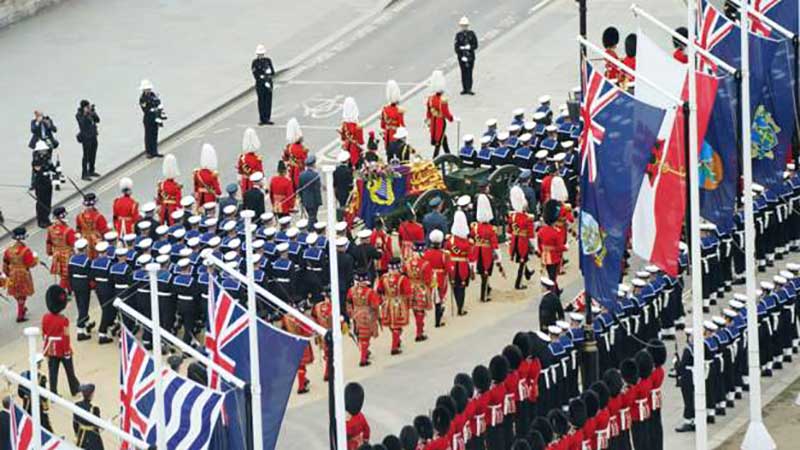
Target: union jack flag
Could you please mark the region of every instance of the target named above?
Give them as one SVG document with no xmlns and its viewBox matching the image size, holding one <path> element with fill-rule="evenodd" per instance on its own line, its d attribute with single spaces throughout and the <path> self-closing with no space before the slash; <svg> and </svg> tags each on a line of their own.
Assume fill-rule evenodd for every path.
<svg viewBox="0 0 800 450">
<path fill-rule="evenodd" d="M 209 294 L 207 327 L 205 337 L 205 345 L 210 359 L 231 374 L 236 372 L 236 360 L 229 355 L 225 350 L 228 345 L 248 329 L 248 317 L 238 305 L 236 300 L 219 285 L 217 279 L 209 282 Z M 209 368 L 209 388 L 216 389 L 221 389 L 221 378 L 219 373 Z"/>
<path fill-rule="evenodd" d="M 698 10 L 698 28 L 697 45 L 706 51 L 710 52 L 732 32 L 735 28 L 735 24 L 727 19 L 723 14 L 706 1 L 702 1 L 701 6 Z M 715 74 L 717 70 L 717 64 L 707 57 L 700 56 L 700 72 Z"/>
<path fill-rule="evenodd" d="M 155 386 L 154 363 L 151 357 L 147 352 L 136 340 L 131 332 L 125 327 L 121 344 L 120 396 L 121 408 L 121 429 L 146 442 L 153 429 L 154 421 L 150 419 L 155 399 Z M 132 448 L 127 442 L 123 442 L 121 450 Z"/>
<path fill-rule="evenodd" d="M 585 85 L 582 90 L 581 113 L 583 124 L 580 140 L 581 166 L 581 173 L 588 173 L 588 182 L 593 183 L 597 176 L 596 147 L 602 143 L 606 131 L 605 126 L 596 121 L 597 115 L 619 95 L 620 90 L 606 80 L 600 72 L 596 70 L 589 64 L 583 63 Z"/>
<path fill-rule="evenodd" d="M 9 408 L 11 440 L 12 450 L 29 450 L 34 448 L 33 439 L 33 422 L 31 417 L 21 408 L 17 405 L 12 403 Z M 54 436 L 42 427 L 41 432 L 41 441 L 43 450 L 69 450 L 76 448 L 72 445 L 67 443 L 61 439 Z"/>
<path fill-rule="evenodd" d="M 750 31 L 753 33 L 758 34 L 764 37 L 771 37 L 773 28 L 763 21 L 755 16 L 754 14 L 750 13 L 748 17 L 750 21 Z M 769 11 L 779 4 L 783 0 L 748 0 L 755 11 L 766 17 Z"/>
</svg>

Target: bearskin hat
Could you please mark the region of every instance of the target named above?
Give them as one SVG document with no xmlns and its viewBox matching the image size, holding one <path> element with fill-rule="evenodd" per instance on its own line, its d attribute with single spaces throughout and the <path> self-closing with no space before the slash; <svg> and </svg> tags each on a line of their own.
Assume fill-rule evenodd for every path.
<svg viewBox="0 0 800 450">
<path fill-rule="evenodd" d="M 194 361 L 188 365 L 187 370 L 187 378 L 199 384 L 204 386 L 208 385 L 208 373 L 207 368 L 203 364 L 198 361 Z"/>
<path fill-rule="evenodd" d="M 598 380 L 591 385 L 590 389 L 597 394 L 598 402 L 599 409 L 603 409 L 607 406 L 610 396 L 609 388 L 605 382 L 601 380 Z"/>
<path fill-rule="evenodd" d="M 630 358 L 623 361 L 620 367 L 622 377 L 625 382 L 630 385 L 634 385 L 639 379 L 639 370 L 636 362 Z"/>
<path fill-rule="evenodd" d="M 397 436 L 393 435 L 387 435 L 382 442 L 383 446 L 388 450 L 402 450 L 401 441 Z"/>
<path fill-rule="evenodd" d="M 551 442 L 553 439 L 553 431 L 552 427 L 550 423 L 545 417 L 539 416 L 534 419 L 531 423 L 530 427 L 532 431 L 536 431 L 540 433 L 542 437 L 546 444 Z"/>
<path fill-rule="evenodd" d="M 277 164 L 277 172 L 280 173 L 285 173 L 287 169 L 285 162 L 283 160 L 279 160 Z"/>
<path fill-rule="evenodd" d="M 454 381 L 454 385 L 459 385 L 463 387 L 467 396 L 467 398 L 471 398 L 473 396 L 475 387 L 474 386 L 472 378 L 468 374 L 464 373 L 460 373 L 455 376 Z"/>
<path fill-rule="evenodd" d="M 413 425 L 417 432 L 419 439 L 422 439 L 424 441 L 429 440 L 433 438 L 433 424 L 431 420 L 428 416 L 420 415 L 413 420 Z"/>
<path fill-rule="evenodd" d="M 519 332 L 515 334 L 512 342 L 515 346 L 519 348 L 523 359 L 527 358 L 531 356 L 531 348 L 532 342 L 529 334 L 525 332 Z"/>
<path fill-rule="evenodd" d="M 416 450 L 417 444 L 419 440 L 419 436 L 417 431 L 414 426 L 406 425 L 401 430 L 400 435 L 400 439 L 401 445 L 403 450 Z"/>
<path fill-rule="evenodd" d="M 615 368 L 611 368 L 605 371 L 603 376 L 603 380 L 608 388 L 610 397 L 616 397 L 621 391 L 624 385 L 623 379 L 619 370 Z"/>
<path fill-rule="evenodd" d="M 646 350 L 640 350 L 635 357 L 636 364 L 638 368 L 639 376 L 641 378 L 645 378 L 649 377 L 653 370 L 654 364 L 653 358 L 650 353 Z"/>
<path fill-rule="evenodd" d="M 352 415 L 360 413 L 364 403 L 365 394 L 363 388 L 359 383 L 351 382 L 345 388 L 345 410 Z"/>
<path fill-rule="evenodd" d="M 637 36 L 634 32 L 626 36 L 625 43 L 625 52 L 626 56 L 631 57 L 636 57 L 637 43 Z"/>
<path fill-rule="evenodd" d="M 543 219 L 547 225 L 553 225 L 559 217 L 561 207 L 561 203 L 555 200 L 550 199 L 546 202 L 544 206 L 543 215 L 542 213 Z"/>
<path fill-rule="evenodd" d="M 648 350 L 652 357 L 655 367 L 659 367 L 663 366 L 666 362 L 667 358 L 667 350 L 664 344 L 661 340 L 657 339 L 653 339 L 648 342 Z"/>
<path fill-rule="evenodd" d="M 513 344 L 505 347 L 502 353 L 507 360 L 509 364 L 509 370 L 516 370 L 519 366 L 523 358 L 520 348 Z"/>
<path fill-rule="evenodd" d="M 482 365 L 477 365 L 474 369 L 472 373 L 472 378 L 474 385 L 475 389 L 480 393 L 484 393 L 490 388 L 491 382 L 491 376 L 488 368 Z"/>
<path fill-rule="evenodd" d="M 435 408 L 432 413 L 433 426 L 436 431 L 438 435 L 444 435 L 448 432 L 452 418 L 447 408 L 439 406 Z"/>
<path fill-rule="evenodd" d="M 675 32 L 680 35 L 684 38 L 688 39 L 688 30 L 686 27 L 682 26 L 675 29 Z M 673 38 L 673 45 L 675 49 L 681 48 L 679 49 L 685 48 L 685 46 L 684 42 L 683 42 L 677 38 Z"/>
<path fill-rule="evenodd" d="M 528 335 L 530 339 L 531 344 L 530 351 L 530 358 L 537 358 L 541 360 L 546 353 L 548 343 L 541 338 L 534 332 L 529 332 Z"/>
<path fill-rule="evenodd" d="M 577 428 L 581 428 L 585 423 L 587 419 L 587 411 L 585 403 L 580 398 L 576 398 L 570 401 L 568 411 L 569 409 L 569 418 L 570 422 L 573 426 Z"/>
<path fill-rule="evenodd" d="M 531 450 L 545 450 L 546 445 L 542 436 L 540 432 L 534 430 L 529 433 L 528 439 L 530 443 Z"/>
<path fill-rule="evenodd" d="M 469 398 L 468 398 L 466 389 L 462 386 L 457 384 L 452 387 L 450 392 L 450 396 L 455 403 L 456 407 L 456 413 L 462 413 L 465 409 Z"/>
<path fill-rule="evenodd" d="M 509 369 L 509 362 L 504 356 L 500 355 L 496 355 L 491 359 L 489 368 L 491 373 L 491 379 L 496 383 L 500 383 L 504 381 L 508 373 Z"/>
<path fill-rule="evenodd" d="M 569 422 L 567 417 L 564 412 L 560 409 L 552 409 L 547 415 L 548 420 L 549 420 L 553 430 L 556 435 L 561 436 L 565 435 L 569 429 Z"/>
<path fill-rule="evenodd" d="M 602 37 L 602 41 L 605 48 L 614 47 L 619 43 L 620 37 L 619 30 L 612 26 L 607 28 L 603 32 Z"/>
<path fill-rule="evenodd" d="M 46 304 L 48 311 L 54 314 L 59 314 L 65 309 L 68 301 L 66 291 L 60 286 L 55 284 L 50 286 L 46 292 Z"/>
<path fill-rule="evenodd" d="M 454 399 L 448 395 L 442 395 L 437 398 L 435 406 L 440 407 L 446 409 L 451 418 L 456 416 L 457 409 L 457 405 Z"/>
<path fill-rule="evenodd" d="M 586 390 L 581 394 L 581 398 L 585 405 L 587 418 L 591 418 L 595 416 L 599 409 L 599 402 L 597 394 L 591 390 Z"/>
<path fill-rule="evenodd" d="M 530 445 L 526 440 L 522 439 L 516 439 L 513 443 L 511 447 L 511 450 L 531 450 L 531 446 Z"/>
</svg>

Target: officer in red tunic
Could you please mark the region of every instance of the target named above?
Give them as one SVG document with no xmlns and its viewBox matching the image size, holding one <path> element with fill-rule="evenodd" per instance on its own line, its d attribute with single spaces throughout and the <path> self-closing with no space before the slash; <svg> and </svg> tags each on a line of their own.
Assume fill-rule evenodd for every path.
<svg viewBox="0 0 800 450">
<path fill-rule="evenodd" d="M 491 288 L 489 285 L 489 279 L 493 272 L 493 268 L 496 261 L 500 262 L 500 255 L 498 251 L 499 244 L 497 234 L 494 227 L 491 222 L 494 218 L 491 205 L 487 194 L 479 194 L 477 198 L 477 207 L 476 216 L 477 222 L 472 224 L 471 229 L 471 234 L 474 244 L 473 249 L 475 253 L 474 259 L 476 262 L 476 271 L 481 277 L 480 302 L 486 302 L 491 301 Z"/>
<path fill-rule="evenodd" d="M 216 151 L 211 144 L 207 143 L 203 145 L 201 153 L 201 168 L 194 171 L 193 176 L 195 204 L 201 206 L 210 202 L 216 202 L 219 195 L 221 195 L 221 188 L 217 168 L 218 164 Z"/>
<path fill-rule="evenodd" d="M 604 46 L 606 54 L 610 56 L 615 60 L 619 60 L 619 57 L 616 51 L 616 49 L 620 39 L 619 32 L 615 27 L 609 27 L 604 30 L 602 37 L 603 46 Z M 607 61 L 605 67 L 605 77 L 610 80 L 617 80 L 620 72 L 617 66 L 613 63 Z"/>
<path fill-rule="evenodd" d="M 248 127 L 243 134 L 242 152 L 237 161 L 237 170 L 240 177 L 240 188 L 242 193 L 247 192 L 252 186 L 250 180 L 250 176 L 254 173 L 259 172 L 264 173 L 263 164 L 261 156 L 257 152 L 261 146 L 260 141 L 254 129 Z"/>
<path fill-rule="evenodd" d="M 370 280 L 369 273 L 365 271 L 360 271 L 355 276 L 356 284 L 347 291 L 347 310 L 348 316 L 352 318 L 354 325 L 360 353 L 360 361 L 359 366 L 364 367 L 370 364 L 369 358 L 370 354 L 369 348 L 371 339 L 378 337 L 378 323 L 379 311 L 382 301 L 378 293 L 370 287 Z"/>
<path fill-rule="evenodd" d="M 295 118 L 291 118 L 287 123 L 286 130 L 286 135 L 287 145 L 283 153 L 283 161 L 285 161 L 289 170 L 289 175 L 292 181 L 294 189 L 297 189 L 299 185 L 299 176 L 305 169 L 305 163 L 308 156 L 308 150 L 303 144 L 303 135 L 299 124 Z"/>
<path fill-rule="evenodd" d="M 673 45 L 675 49 L 673 53 L 673 58 L 678 61 L 684 64 L 688 64 L 688 57 L 685 52 L 686 45 L 679 39 L 673 37 Z M 682 26 L 675 29 L 675 32 L 687 39 L 688 36 L 688 29 Z"/>
<path fill-rule="evenodd" d="M 26 245 L 24 241 L 27 235 L 25 227 L 16 227 L 12 233 L 14 241 L 4 252 L 3 261 L 3 272 L 6 278 L 6 287 L 8 296 L 14 298 L 17 302 L 17 313 L 16 322 L 23 322 L 27 320 L 27 309 L 26 304 L 27 298 L 34 294 L 34 287 L 30 270 L 38 264 L 38 258 L 35 252 Z"/>
<path fill-rule="evenodd" d="M 545 224 L 538 229 L 537 234 L 538 253 L 544 266 L 550 280 L 554 282 L 558 291 L 557 277 L 561 268 L 563 254 L 568 248 L 566 244 L 565 237 L 556 225 L 559 215 L 561 207 L 558 201 L 552 200 L 545 205 L 543 217 Z"/>
<path fill-rule="evenodd" d="M 398 235 L 401 252 L 401 256 L 405 261 L 413 251 L 413 247 L 416 242 L 424 242 L 425 238 L 425 234 L 424 227 L 417 221 L 412 209 L 412 216 L 400 223 L 398 227 Z"/>
<path fill-rule="evenodd" d="M 294 209 L 295 199 L 293 182 L 287 174 L 286 166 L 283 161 L 279 161 L 278 166 L 278 173 L 270 179 L 269 190 L 269 194 L 273 213 L 279 217 L 290 215 Z"/>
<path fill-rule="evenodd" d="M 362 157 L 362 147 L 364 143 L 363 127 L 359 124 L 359 112 L 358 107 L 355 101 L 352 97 L 347 97 L 344 101 L 343 106 L 342 123 L 339 132 L 342 143 L 342 149 L 350 154 L 350 165 L 354 168 L 360 166 Z"/>
<path fill-rule="evenodd" d="M 160 219 L 162 224 L 174 225 L 174 221 L 171 216 L 173 212 L 180 208 L 180 201 L 182 197 L 182 185 L 175 180 L 180 174 L 175 156 L 168 153 L 165 157 L 162 166 L 162 172 L 164 179 L 159 182 L 157 186 L 156 204 L 159 206 Z"/>
<path fill-rule="evenodd" d="M 322 299 L 315 303 L 312 308 L 311 315 L 315 322 L 329 331 L 332 326 L 332 307 L 329 289 L 328 287 L 323 293 Z M 324 365 L 324 372 L 323 381 L 329 381 L 330 373 L 329 363 L 331 355 L 330 353 L 331 349 L 327 346 L 322 338 L 318 338 L 318 344 L 322 349 Z"/>
<path fill-rule="evenodd" d="M 112 218 L 115 230 L 120 237 L 129 234 L 134 233 L 134 226 L 140 220 L 139 204 L 132 196 L 133 181 L 129 178 L 125 177 L 120 179 L 119 186 L 121 195 L 114 200 L 112 207 Z"/>
<path fill-rule="evenodd" d="M 518 264 L 517 275 L 515 281 L 515 289 L 523 289 L 527 288 L 522 283 L 523 274 L 528 281 L 534 272 L 527 269 L 527 265 L 532 248 L 535 241 L 534 236 L 534 223 L 533 216 L 527 213 L 528 204 L 524 192 L 520 186 L 514 185 L 510 192 L 510 200 L 513 212 L 509 214 L 508 220 L 507 233 L 510 236 L 509 249 L 510 258 Z"/>
<path fill-rule="evenodd" d="M 446 132 L 446 124 L 453 121 L 453 117 L 450 111 L 447 97 L 444 95 L 446 87 L 444 75 L 441 70 L 437 70 L 432 73 L 431 80 L 431 88 L 434 93 L 428 97 L 426 104 L 426 122 L 430 132 L 431 140 L 431 144 L 434 148 L 434 159 L 438 156 L 441 147 L 445 153 L 450 153 Z"/>
<path fill-rule="evenodd" d="M 624 43 L 625 47 L 625 57 L 622 61 L 625 66 L 633 70 L 636 70 L 636 60 L 637 38 L 636 34 L 632 33 L 626 36 Z M 621 71 L 619 77 L 619 84 L 623 89 L 627 89 L 630 83 L 635 82 L 635 77 L 625 72 Z"/>
<path fill-rule="evenodd" d="M 407 276 L 401 272 L 401 259 L 393 258 L 389 264 L 387 273 L 380 277 L 377 286 L 378 293 L 382 295 L 383 299 L 381 310 L 381 321 L 384 327 L 389 328 L 392 334 L 391 355 L 401 354 L 401 337 L 403 329 L 409 322 L 409 309 L 412 292 L 410 282 Z"/>
<path fill-rule="evenodd" d="M 475 256 L 473 248 L 473 243 L 469 236 L 469 227 L 465 213 L 459 209 L 454 215 L 450 238 L 447 241 L 445 248 L 449 255 L 448 273 L 453 287 L 453 293 L 455 298 L 457 310 L 459 316 L 466 315 L 468 311 L 464 310 L 465 292 L 470 280 L 474 278 L 474 266 Z"/>
<path fill-rule="evenodd" d="M 102 240 L 103 236 L 108 230 L 108 224 L 106 218 L 95 207 L 97 199 L 95 193 L 87 193 L 83 198 L 84 209 L 76 216 L 76 230 L 83 238 L 87 240 L 89 247 L 88 255 L 92 259 L 96 257 L 95 245 Z"/>
<path fill-rule="evenodd" d="M 386 96 L 387 104 L 382 108 L 380 126 L 382 130 L 386 149 L 388 150 L 389 146 L 395 139 L 394 135 L 397 129 L 401 127 L 405 127 L 404 114 L 404 110 L 399 104 L 401 95 L 399 86 L 395 80 L 388 80 L 386 87 Z"/>
<path fill-rule="evenodd" d="M 434 285 L 433 271 L 430 263 L 421 256 L 425 246 L 424 242 L 417 242 L 414 246 L 414 252 L 412 252 L 408 260 L 405 261 L 404 270 L 409 279 L 412 292 L 412 297 L 411 306 L 415 317 L 416 333 L 415 340 L 418 342 L 427 340 L 424 330 L 426 313 L 432 306 L 431 298 Z"/>
<path fill-rule="evenodd" d="M 67 292 L 58 285 L 53 285 L 48 288 L 46 295 L 46 304 L 49 312 L 42 317 L 42 332 L 44 349 L 43 353 L 48 359 L 50 390 L 57 394 L 59 366 L 63 365 L 65 370 L 71 395 L 75 396 L 79 391 L 80 383 L 75 374 L 72 358 L 72 352 L 69 328 L 69 321 L 62 313 L 67 304 Z"/>
<path fill-rule="evenodd" d="M 73 246 L 76 240 L 75 231 L 67 223 L 65 219 L 67 215 L 66 209 L 61 205 L 53 209 L 53 214 L 55 221 L 47 230 L 46 245 L 46 254 L 51 258 L 50 269 L 51 274 L 58 276 L 60 279 L 60 286 L 65 289 L 69 289 L 68 274 L 68 261 L 73 252 Z"/>
<path fill-rule="evenodd" d="M 429 235 L 430 247 L 424 252 L 422 257 L 429 263 L 433 273 L 433 281 L 434 285 L 432 290 L 433 302 L 435 306 L 435 327 L 444 326 L 443 318 L 445 309 L 444 304 L 448 289 L 449 279 L 448 268 L 450 264 L 450 254 L 442 249 L 442 245 L 444 238 L 444 234 L 441 230 L 435 229 Z"/>
<path fill-rule="evenodd" d="M 313 363 L 314 356 L 310 341 L 306 346 L 305 350 L 299 365 L 297 374 L 298 386 L 297 394 L 301 395 L 309 392 L 310 380 L 307 379 L 307 365 Z M 291 334 L 304 337 L 310 337 L 314 333 L 310 327 L 288 313 L 285 313 L 281 320 L 281 325 L 284 330 Z M 301 302 L 295 306 L 301 312 L 306 312 L 303 310 L 307 307 L 307 302 Z"/>
<path fill-rule="evenodd" d="M 369 444 L 370 434 L 370 426 L 365 416 L 361 411 L 363 407 L 365 394 L 362 385 L 351 381 L 345 388 L 345 408 L 347 412 L 346 428 L 347 440 L 347 450 L 359 450 L 365 444 Z"/>
</svg>

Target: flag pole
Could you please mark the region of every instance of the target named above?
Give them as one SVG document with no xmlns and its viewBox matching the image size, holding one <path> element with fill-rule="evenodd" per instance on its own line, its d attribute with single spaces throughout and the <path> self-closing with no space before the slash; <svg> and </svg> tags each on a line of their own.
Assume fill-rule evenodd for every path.
<svg viewBox="0 0 800 450">
<path fill-rule="evenodd" d="M 145 267 L 149 274 L 150 294 L 150 306 L 152 322 L 159 325 L 151 327 L 154 368 L 155 384 L 155 396 L 153 410 L 155 414 L 156 426 L 156 440 L 158 448 L 166 449 L 166 415 L 164 409 L 164 392 L 162 366 L 162 353 L 160 320 L 158 290 L 158 272 L 161 266 L 156 263 L 150 263 Z"/>
<path fill-rule="evenodd" d="M 777 448 L 763 422 L 761 407 L 761 393 L 759 339 L 756 294 L 755 232 L 752 187 L 751 130 L 751 117 L 749 47 L 749 14 L 740 14 L 741 74 L 742 159 L 744 216 L 745 222 L 745 241 L 744 246 L 747 305 L 746 310 L 747 315 L 748 375 L 750 405 L 750 422 L 741 446 L 743 450 L 769 450 Z M 740 12 L 747 9 L 747 0 L 739 0 Z"/>
<path fill-rule="evenodd" d="M 253 210 L 244 210 L 240 214 L 244 220 L 247 281 L 247 292 L 249 327 L 248 331 L 250 352 L 251 402 L 253 445 L 253 450 L 263 450 L 263 440 L 261 436 L 263 432 L 263 425 L 261 405 L 260 360 L 260 351 L 258 341 L 258 323 L 253 254 L 252 241 L 252 220 L 255 214 Z"/>
<path fill-rule="evenodd" d="M 31 413 L 33 428 L 33 440 L 32 442 L 34 450 L 41 450 L 42 446 L 41 435 L 40 398 L 37 353 L 37 338 L 40 334 L 39 327 L 28 327 L 24 329 L 24 334 L 27 338 L 29 355 L 29 365 L 30 377 L 32 381 L 29 388 L 31 400 Z M 9 413 L 14 414 L 13 410 Z"/>
<path fill-rule="evenodd" d="M 341 324 L 341 303 L 339 288 L 335 226 L 336 222 L 333 174 L 335 167 L 331 165 L 327 165 L 322 168 L 325 176 L 328 227 L 327 228 L 328 240 L 330 279 L 331 286 L 332 324 L 331 328 L 333 344 L 334 393 L 336 424 L 336 450 L 347 450 L 346 421 L 345 414 L 343 356 Z"/>
<path fill-rule="evenodd" d="M 689 0 L 687 4 L 687 25 L 688 30 L 687 55 L 689 64 L 687 64 L 688 85 L 689 151 L 688 169 L 689 175 L 690 242 L 692 301 L 692 325 L 693 329 L 692 342 L 694 358 L 693 376 L 695 420 L 695 449 L 704 450 L 708 448 L 704 346 L 703 325 L 702 270 L 700 242 L 700 213 L 698 158 L 698 140 L 696 68 L 697 63 L 695 42 L 696 24 L 695 0 Z"/>
</svg>

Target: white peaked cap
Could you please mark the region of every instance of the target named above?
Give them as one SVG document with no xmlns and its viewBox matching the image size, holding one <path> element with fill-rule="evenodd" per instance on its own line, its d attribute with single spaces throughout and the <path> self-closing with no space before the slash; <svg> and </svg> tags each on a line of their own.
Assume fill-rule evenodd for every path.
<svg viewBox="0 0 800 450">
<path fill-rule="evenodd" d="M 312 245 L 315 244 L 319 237 L 318 233 L 312 232 L 307 235 L 305 240 L 306 244 Z"/>
<path fill-rule="evenodd" d="M 194 196 L 190 195 L 186 195 L 182 197 L 180 201 L 180 205 L 185 208 L 191 207 L 195 202 L 195 200 Z"/>
<path fill-rule="evenodd" d="M 566 155 L 565 153 L 561 152 L 559 153 L 558 153 L 553 156 L 553 161 L 556 162 L 561 162 L 565 159 Z"/>
<path fill-rule="evenodd" d="M 77 240 L 76 240 L 74 244 L 74 249 L 79 250 L 86 248 L 88 244 L 88 240 L 82 238 Z"/>
<path fill-rule="evenodd" d="M 392 103 L 396 103 L 400 101 L 401 93 L 399 86 L 395 80 L 388 80 L 386 86 L 386 98 L 387 102 Z"/>
<path fill-rule="evenodd" d="M 150 80 L 146 79 L 142 79 L 140 83 L 140 90 L 153 89 L 154 86 L 153 85 Z"/>
<path fill-rule="evenodd" d="M 201 150 L 201 167 L 207 169 L 216 170 L 218 166 L 218 160 L 217 155 L 215 149 L 212 145 L 208 143 L 204 143 Z"/>
<path fill-rule="evenodd" d="M 124 177 L 120 179 L 119 183 L 119 187 L 120 191 L 128 190 L 132 190 L 133 186 L 133 182 L 130 178 L 126 177 Z"/>
<path fill-rule="evenodd" d="M 295 143 L 301 139 L 303 135 L 302 131 L 298 122 L 296 118 L 292 117 L 287 123 L 286 128 L 286 140 L 290 143 Z"/>
<path fill-rule="evenodd" d="M 465 207 L 471 203 L 471 199 L 469 195 L 461 195 L 457 200 L 457 206 L 461 207 Z"/>
<path fill-rule="evenodd" d="M 256 151 L 260 149 L 261 143 L 256 132 L 253 128 L 247 128 L 244 132 L 243 136 L 242 145 L 242 150 L 246 152 L 249 151 Z"/>
<path fill-rule="evenodd" d="M 359 110 L 356 102 L 353 97 L 347 97 L 344 101 L 342 109 L 342 117 L 343 121 L 348 122 L 358 122 L 359 118 Z"/>
<path fill-rule="evenodd" d="M 510 134 L 508 131 L 502 130 L 504 131 L 499 131 L 496 136 L 498 140 L 503 141 L 504 141 L 509 138 Z"/>
<path fill-rule="evenodd" d="M 476 217 L 479 222 L 486 223 L 490 222 L 494 218 L 492 209 L 491 204 L 487 195 L 482 193 L 477 196 L 477 206 Z"/>
<path fill-rule="evenodd" d="M 341 151 L 338 155 L 337 157 L 337 161 L 341 163 L 348 162 L 350 158 L 350 154 L 346 151 Z"/>
<path fill-rule="evenodd" d="M 512 208 L 515 212 L 523 212 L 527 206 L 527 200 L 523 191 L 519 185 L 515 185 L 511 188 L 509 196 Z"/>
<path fill-rule="evenodd" d="M 517 116 L 524 115 L 525 109 L 523 108 L 517 108 L 512 111 L 512 115 L 516 117 Z"/>
<path fill-rule="evenodd" d="M 431 75 L 430 82 L 430 87 L 433 92 L 444 92 L 446 88 L 446 81 L 443 72 L 440 70 L 434 70 Z"/>
<path fill-rule="evenodd" d="M 398 139 L 406 138 L 408 136 L 408 132 L 406 128 L 404 127 L 398 127 L 394 135 L 395 138 Z"/>
<path fill-rule="evenodd" d="M 559 176 L 555 176 L 552 180 L 551 185 L 551 199 L 557 200 L 565 203 L 568 199 L 568 192 L 563 178 Z"/>
<path fill-rule="evenodd" d="M 459 25 L 464 26 L 468 26 L 470 23 L 469 19 L 465 16 L 462 16 L 459 21 Z"/>
<path fill-rule="evenodd" d="M 261 55 L 266 53 L 266 49 L 264 45 L 262 44 L 258 44 L 255 50 L 256 55 Z"/>
<path fill-rule="evenodd" d="M 148 203 L 144 203 L 141 207 L 141 211 L 144 213 L 148 213 L 156 210 L 156 204 L 153 202 L 146 202 Z"/>
<path fill-rule="evenodd" d="M 544 112 L 538 111 L 534 113 L 532 117 L 535 122 L 537 122 L 541 121 L 545 119 L 546 115 Z"/>
<path fill-rule="evenodd" d="M 534 155 L 536 159 L 543 159 L 547 157 L 548 155 L 548 151 L 544 149 L 537 151 L 535 155 Z"/>
<path fill-rule="evenodd" d="M 538 100 L 540 104 L 542 104 L 547 103 L 551 101 L 551 96 L 549 95 L 541 95 Z"/>
<path fill-rule="evenodd" d="M 430 232 L 429 237 L 430 242 L 435 243 L 440 243 L 443 241 L 444 235 L 442 231 L 437 229 L 435 229 Z"/>
<path fill-rule="evenodd" d="M 497 119 L 495 118 L 489 118 L 485 123 L 485 125 L 488 127 L 492 127 L 497 125 Z"/>
<path fill-rule="evenodd" d="M 468 142 L 473 142 L 474 140 L 474 136 L 471 134 L 467 134 L 463 136 L 463 140 L 465 143 Z"/>
<path fill-rule="evenodd" d="M 177 161 L 176 157 L 172 154 L 167 154 L 164 158 L 162 166 L 162 173 L 165 178 L 177 178 L 180 174 L 178 167 Z"/>
<path fill-rule="evenodd" d="M 469 227 L 468 222 L 466 216 L 464 212 L 460 210 L 455 212 L 451 229 L 451 233 L 456 236 L 463 238 L 467 238 L 469 234 Z"/>
</svg>

